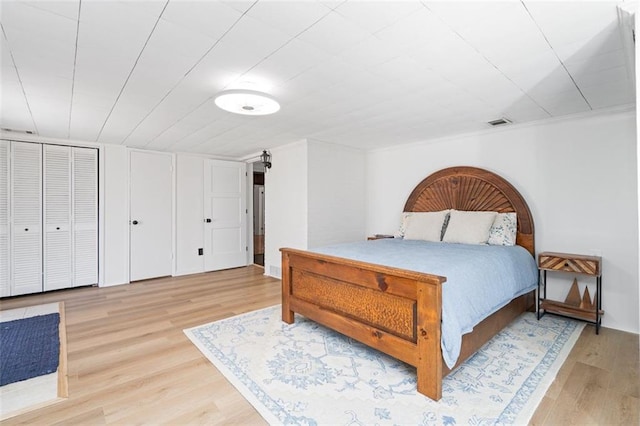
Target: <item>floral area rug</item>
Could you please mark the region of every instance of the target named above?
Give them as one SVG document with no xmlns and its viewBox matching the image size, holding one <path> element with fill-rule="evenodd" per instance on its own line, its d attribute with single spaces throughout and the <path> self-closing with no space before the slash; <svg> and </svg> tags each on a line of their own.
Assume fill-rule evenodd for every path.
<svg viewBox="0 0 640 426">
<path fill-rule="evenodd" d="M 333 425 L 360 424 L 438 424 L 449 425 L 526 424 L 530 418 L 580 334 L 585 323 L 547 315 L 538 321 L 533 313 L 525 313 L 496 336 L 468 360 L 444 379 L 442 398 L 438 403 L 416 392 L 416 372 L 414 368 L 305 318 L 297 315 L 293 325 L 282 323 L 280 305 L 185 330 L 188 337 L 270 424 Z"/>
</svg>

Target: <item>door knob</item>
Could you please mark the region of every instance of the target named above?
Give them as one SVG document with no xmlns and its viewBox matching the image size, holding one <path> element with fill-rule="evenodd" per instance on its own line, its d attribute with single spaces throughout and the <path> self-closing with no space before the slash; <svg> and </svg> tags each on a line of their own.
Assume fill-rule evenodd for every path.
<svg viewBox="0 0 640 426">
<path fill-rule="evenodd" d="M 208 218 L 206 219 L 205 220 L 206 223 L 210 223 L 213 221 L 209 218 Z"/>
<path fill-rule="evenodd" d="M 133 225 L 137 225 L 139 222 L 137 220 L 133 220 L 132 223 Z"/>
</svg>

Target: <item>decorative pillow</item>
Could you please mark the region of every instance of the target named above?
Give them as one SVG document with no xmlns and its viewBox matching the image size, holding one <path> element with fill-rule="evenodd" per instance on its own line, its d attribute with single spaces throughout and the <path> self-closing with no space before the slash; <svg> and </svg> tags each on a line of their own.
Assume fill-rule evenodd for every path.
<svg viewBox="0 0 640 426">
<path fill-rule="evenodd" d="M 401 216 L 401 220 L 399 229 L 398 230 L 394 235 L 395 238 L 403 238 L 405 233 L 409 218 L 413 213 L 414 212 L 403 212 Z"/>
<path fill-rule="evenodd" d="M 497 215 L 497 212 L 475 212 L 452 210 L 450 213 L 450 218 L 443 239 L 444 242 L 454 243 L 475 244 L 486 244 L 488 240 L 491 227 Z"/>
<path fill-rule="evenodd" d="M 499 213 L 495 219 L 490 231 L 488 242 L 491 245 L 497 245 L 512 246 L 516 244 L 517 228 L 517 215 L 514 211 L 509 213 Z"/>
<path fill-rule="evenodd" d="M 448 208 L 443 224 L 441 231 L 440 240 L 441 242 L 443 238 L 450 219 L 450 212 L 453 210 L 449 209 Z"/>
<path fill-rule="evenodd" d="M 449 211 L 447 210 L 436 212 L 413 212 L 408 217 L 404 235 L 404 239 L 411 240 L 441 241 L 441 235 L 444 222 Z"/>
</svg>

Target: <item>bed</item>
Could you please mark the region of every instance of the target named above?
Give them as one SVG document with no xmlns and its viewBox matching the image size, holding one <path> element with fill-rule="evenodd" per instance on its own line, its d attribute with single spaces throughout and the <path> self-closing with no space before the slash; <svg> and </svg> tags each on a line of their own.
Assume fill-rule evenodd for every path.
<svg viewBox="0 0 640 426">
<path fill-rule="evenodd" d="M 416 367 L 417 375 L 417 391 L 434 400 L 440 400 L 442 393 L 442 378 L 474 353 L 485 343 L 523 312 L 535 309 L 535 289 L 518 296 L 474 326 L 472 331 L 462 336 L 460 352 L 455 364 L 450 367 L 444 362 L 442 350 L 442 293 L 448 277 L 434 274 L 297 249 L 282 248 L 282 320 L 290 325 L 297 313 Z M 516 244 L 534 256 L 534 228 L 531 213 L 524 199 L 510 183 L 494 173 L 474 167 L 454 167 L 438 171 L 421 181 L 409 196 L 404 208 L 404 212 L 436 212 L 444 210 L 512 212 L 517 213 L 517 231 Z"/>
</svg>

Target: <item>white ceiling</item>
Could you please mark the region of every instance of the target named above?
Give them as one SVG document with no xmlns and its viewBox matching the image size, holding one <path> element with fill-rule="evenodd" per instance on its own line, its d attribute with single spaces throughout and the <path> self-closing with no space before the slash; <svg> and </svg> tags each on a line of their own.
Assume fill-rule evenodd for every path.
<svg viewBox="0 0 640 426">
<path fill-rule="evenodd" d="M 118 144 L 147 149 L 203 153 L 238 158 L 268 148 L 307 138 L 370 149 L 485 129 L 489 120 L 504 117 L 519 123 L 634 103 L 635 96 L 624 47 L 623 34 L 618 23 L 617 2 L 478 1 L 474 2 L 386 1 L 175 1 L 88 1 L 2 1 L 0 20 L 3 29 L 0 127 L 34 132 L 45 137 Z M 218 109 L 213 100 L 217 91 L 249 85 L 268 92 L 281 101 L 281 111 L 271 116 L 257 117 L 235 115 Z"/>
</svg>

